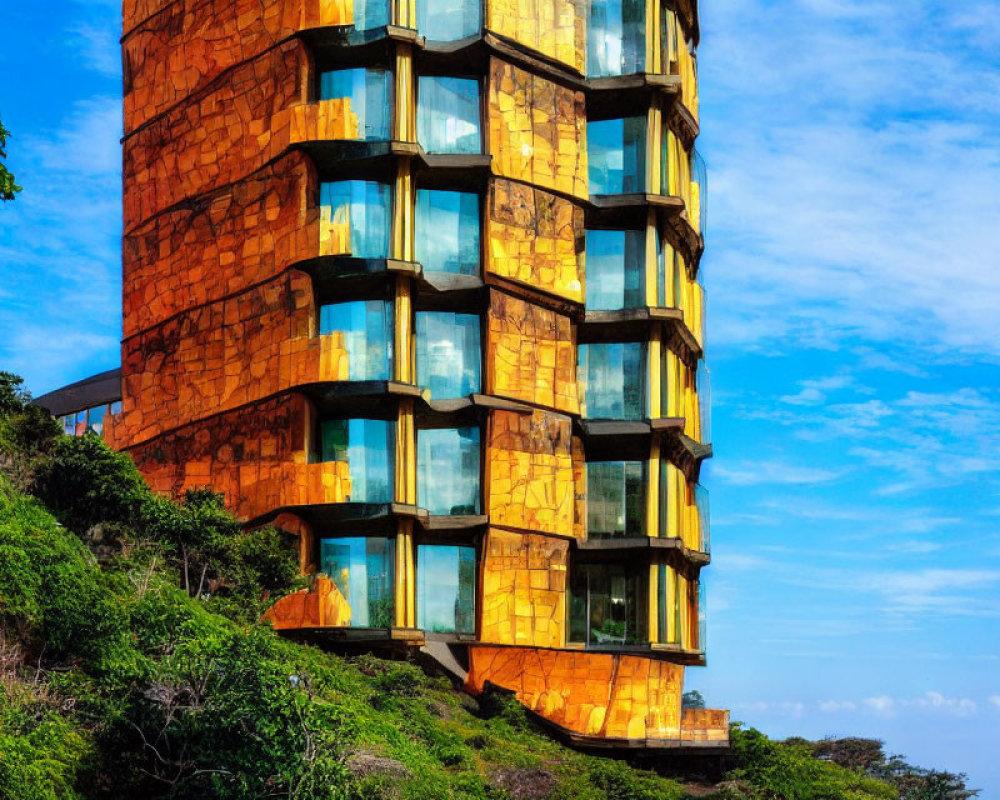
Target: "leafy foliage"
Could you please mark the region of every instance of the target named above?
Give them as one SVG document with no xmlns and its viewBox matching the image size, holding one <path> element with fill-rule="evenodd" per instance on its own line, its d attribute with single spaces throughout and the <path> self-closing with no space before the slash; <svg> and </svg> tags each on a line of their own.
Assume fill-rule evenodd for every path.
<svg viewBox="0 0 1000 800">
<path fill-rule="evenodd" d="M 13 200 L 17 192 L 22 191 L 22 187 L 15 183 L 14 175 L 8 170 L 3 161 L 7 157 L 6 150 L 6 141 L 10 133 L 0 121 L 0 200 L 5 201 Z"/>
</svg>

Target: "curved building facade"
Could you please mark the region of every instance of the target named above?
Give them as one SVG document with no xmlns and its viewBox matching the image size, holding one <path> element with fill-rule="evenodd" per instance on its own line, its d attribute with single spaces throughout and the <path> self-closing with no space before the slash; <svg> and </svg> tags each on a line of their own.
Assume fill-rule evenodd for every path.
<svg viewBox="0 0 1000 800">
<path fill-rule="evenodd" d="M 211 485 L 248 526 L 274 524 L 298 536 L 302 571 L 315 576 L 310 590 L 281 599 L 267 615 L 281 631 L 333 642 L 427 648 L 453 659 L 474 693 L 492 682 L 580 743 L 669 747 L 727 743 L 726 712 L 681 708 L 684 668 L 705 663 L 701 571 L 709 562 L 707 501 L 698 481 L 701 461 L 710 454 L 699 261 L 703 248 L 705 182 L 697 156 L 696 10 L 691 0 L 396 0 L 126 0 L 124 4 L 124 322 L 121 411 L 104 416 L 104 436 L 131 455 L 155 489 L 172 494 Z"/>
</svg>

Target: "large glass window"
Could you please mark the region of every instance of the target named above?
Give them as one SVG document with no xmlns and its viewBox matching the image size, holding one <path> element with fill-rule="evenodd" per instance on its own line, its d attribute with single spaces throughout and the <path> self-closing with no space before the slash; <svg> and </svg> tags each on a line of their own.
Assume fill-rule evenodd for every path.
<svg viewBox="0 0 1000 800">
<path fill-rule="evenodd" d="M 681 644 L 682 621 L 681 617 L 683 605 L 681 594 L 681 583 L 672 569 L 664 564 L 660 564 L 658 568 L 657 599 L 658 642 L 664 644 Z"/>
<path fill-rule="evenodd" d="M 434 399 L 464 397 L 480 391 L 481 358 L 480 337 L 480 319 L 478 315 L 449 312 L 417 312 L 416 317 L 417 347 L 417 384 L 429 389 Z"/>
<path fill-rule="evenodd" d="M 342 339 L 340 346 L 348 356 L 348 380 L 389 380 L 392 376 L 393 303 L 381 300 L 336 303 L 322 306 L 320 314 L 320 333 L 324 335 L 335 335 Z"/>
<path fill-rule="evenodd" d="M 581 398 L 584 416 L 589 418 L 630 420 L 646 418 L 645 379 L 645 344 L 641 342 L 585 344 L 578 347 L 578 375 L 582 385 Z"/>
<path fill-rule="evenodd" d="M 641 461 L 619 461 L 615 462 L 588 462 L 586 467 L 587 481 L 587 534 L 589 538 L 639 537 L 645 535 L 646 501 L 646 463 Z"/>
<path fill-rule="evenodd" d="M 349 119 L 348 138 L 368 140 L 388 140 L 390 136 L 392 111 L 392 74 L 389 70 L 376 68 L 351 68 L 325 72 L 321 74 L 320 100 L 341 99 L 346 100 L 345 116 Z"/>
<path fill-rule="evenodd" d="M 612 76 L 643 72 L 645 63 L 645 2 L 641 0 L 592 0 L 588 5 L 587 74 L 591 77 Z"/>
<path fill-rule="evenodd" d="M 350 610 L 349 626 L 354 627 L 388 628 L 394 625 L 394 542 L 390 539 L 378 537 L 321 539 L 321 571 L 328 576 Z"/>
<path fill-rule="evenodd" d="M 474 79 L 424 75 L 419 77 L 417 119 L 417 142 L 429 153 L 479 154 L 482 150 L 480 127 L 480 97 L 479 82 Z"/>
<path fill-rule="evenodd" d="M 436 271 L 460 274 L 478 275 L 480 264 L 480 229 L 479 196 L 473 193 L 419 189 L 417 193 L 416 210 L 416 258 L 426 271 Z"/>
<path fill-rule="evenodd" d="M 646 304 L 644 287 L 646 235 L 644 230 L 586 230 L 586 304 L 589 309 L 608 310 L 639 307 Z"/>
<path fill-rule="evenodd" d="M 648 642 L 647 626 L 648 620 L 645 601 L 648 578 L 643 580 L 649 570 L 633 570 L 622 564 L 585 564 L 575 566 L 571 584 L 570 619 L 570 639 L 593 645 L 628 645 Z"/>
<path fill-rule="evenodd" d="M 391 190 L 388 184 L 356 180 L 323 183 L 321 189 L 321 213 L 334 241 L 329 252 L 361 258 L 381 259 L 388 257 L 391 223 Z"/>
<path fill-rule="evenodd" d="M 417 27 L 420 34 L 433 41 L 454 41 L 478 34 L 481 29 L 482 12 L 479 0 L 417 0 Z"/>
<path fill-rule="evenodd" d="M 589 191 L 591 195 L 633 193 L 645 192 L 645 141 L 646 117 L 637 116 L 624 118 L 587 122 L 587 136 Z"/>
<path fill-rule="evenodd" d="M 345 462 L 349 465 L 350 487 L 347 502 L 381 503 L 391 502 L 393 498 L 393 479 L 395 455 L 395 422 L 371 419 L 334 419 L 321 422 L 321 460 L 325 462 Z"/>
<path fill-rule="evenodd" d="M 480 437 L 479 428 L 424 429 L 419 430 L 417 435 L 418 487 L 418 505 L 433 515 L 469 515 L 478 514 L 480 510 Z"/>
<path fill-rule="evenodd" d="M 359 31 L 381 27 L 389 24 L 389 0 L 352 0 L 352 18 L 350 24 Z"/>
<path fill-rule="evenodd" d="M 475 633 L 476 559 L 475 548 L 464 546 L 418 545 L 417 550 L 417 625 L 425 631 L 439 633 Z"/>
</svg>

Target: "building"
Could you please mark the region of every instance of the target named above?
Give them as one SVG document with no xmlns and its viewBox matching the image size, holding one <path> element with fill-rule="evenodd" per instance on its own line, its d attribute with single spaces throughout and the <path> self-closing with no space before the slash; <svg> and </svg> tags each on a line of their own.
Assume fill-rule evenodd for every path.
<svg viewBox="0 0 1000 800">
<path fill-rule="evenodd" d="M 107 441 L 130 453 L 155 490 L 175 494 L 211 485 L 249 526 L 273 524 L 298 536 L 302 571 L 316 576 L 310 590 L 281 599 L 267 615 L 285 633 L 344 646 L 422 648 L 461 673 L 473 693 L 490 683 L 512 690 L 523 703 L 579 744 L 699 748 L 728 743 L 726 712 L 681 708 L 684 668 L 705 663 L 701 571 L 709 562 L 707 501 L 698 483 L 701 461 L 710 454 L 700 261 L 703 246 L 705 180 L 693 145 L 698 132 L 695 0 L 441 0 L 125 0 L 123 50 L 125 81 L 123 296 L 121 411 L 102 418 Z M 63 416 L 80 410 L 50 397 L 50 407 Z"/>
</svg>

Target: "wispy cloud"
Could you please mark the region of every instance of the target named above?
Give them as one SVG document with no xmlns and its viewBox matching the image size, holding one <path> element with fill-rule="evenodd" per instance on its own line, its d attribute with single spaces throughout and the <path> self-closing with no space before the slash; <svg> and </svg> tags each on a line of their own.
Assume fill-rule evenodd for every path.
<svg viewBox="0 0 1000 800">
<path fill-rule="evenodd" d="M 1000 137 L 995 99 L 1000 83 L 1000 68 L 994 58 L 975 57 L 992 37 L 971 24 L 964 10 L 957 15 L 914 0 L 888 4 L 739 0 L 719 0 L 703 10 L 706 33 L 702 62 L 705 83 L 716 93 L 707 109 L 705 149 L 711 170 L 712 241 L 709 284 L 715 306 L 730 310 L 712 329 L 716 341 L 745 346 L 831 346 L 860 336 L 870 341 L 909 340 L 947 358 L 951 349 L 1000 355 L 1000 320 L 993 309 L 1000 292 L 1000 272 L 982 267 L 983 254 L 995 252 L 1000 241 L 1000 194 Z M 927 36 L 954 17 L 950 35 Z M 917 73 L 935 76 L 927 85 L 912 78 Z"/>
<path fill-rule="evenodd" d="M 829 482 L 837 479 L 843 473 L 827 469 L 782 463 L 771 461 L 744 461 L 734 464 L 727 464 L 713 467 L 713 476 L 722 482 L 740 486 L 749 486 L 762 484 L 777 485 L 810 485 Z"/>
<path fill-rule="evenodd" d="M 907 710 L 938 713 L 961 717 L 968 717 L 974 715 L 978 710 L 978 704 L 973 700 L 966 697 L 950 697 L 935 691 L 928 691 L 924 695 L 913 698 L 895 698 L 884 695 L 866 698 L 864 703 L 867 708 L 878 714 L 886 716 L 892 716 Z"/>
</svg>

